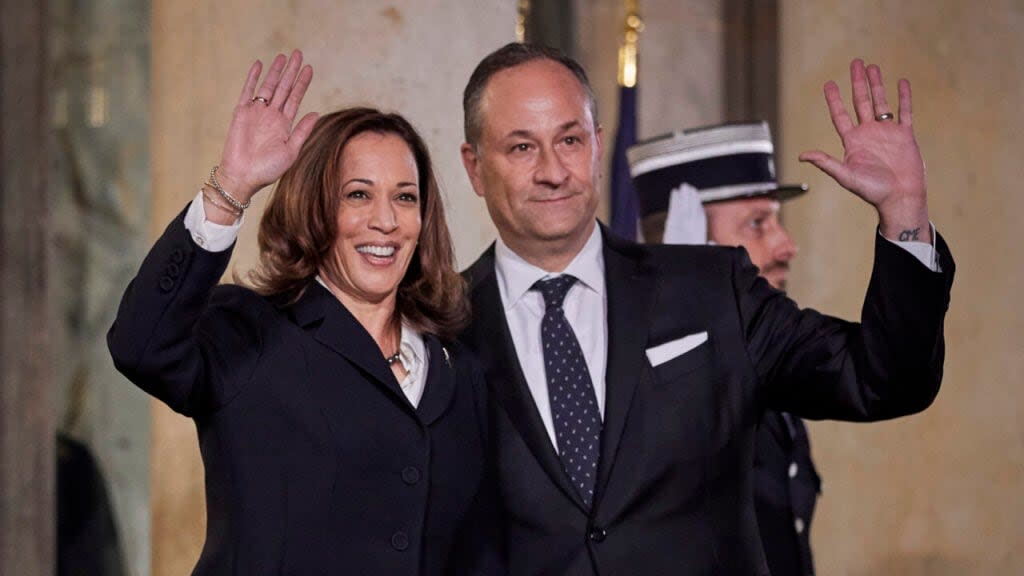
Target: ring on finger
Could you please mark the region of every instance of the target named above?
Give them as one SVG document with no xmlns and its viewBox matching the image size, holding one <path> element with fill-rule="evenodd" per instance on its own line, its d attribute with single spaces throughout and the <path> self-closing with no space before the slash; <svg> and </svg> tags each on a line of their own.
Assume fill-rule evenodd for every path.
<svg viewBox="0 0 1024 576">
<path fill-rule="evenodd" d="M 269 99 L 265 97 L 261 96 L 254 96 L 250 101 L 254 103 L 258 101 L 262 103 L 266 106 L 269 106 Z"/>
<path fill-rule="evenodd" d="M 878 121 L 886 121 L 894 119 L 894 114 L 890 112 L 886 112 L 876 115 L 875 118 Z"/>
</svg>

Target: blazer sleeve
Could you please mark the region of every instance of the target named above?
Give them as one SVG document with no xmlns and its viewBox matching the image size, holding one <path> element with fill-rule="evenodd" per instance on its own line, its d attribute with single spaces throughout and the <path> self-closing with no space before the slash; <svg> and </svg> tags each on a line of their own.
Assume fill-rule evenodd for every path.
<svg viewBox="0 0 1024 576">
<path fill-rule="evenodd" d="M 189 416 L 221 407 L 232 399 L 251 375 L 261 351 L 260 317 L 266 307 L 261 297 L 237 286 L 215 288 L 230 259 L 231 250 L 217 253 L 208 252 L 197 246 L 184 226 L 182 212 L 168 227 L 145 258 L 137 274 L 124 293 L 114 322 L 107 334 L 107 343 L 116 368 L 135 384 L 176 411 Z"/>
<path fill-rule="evenodd" d="M 942 378 L 944 357 L 944 318 L 948 307 L 955 266 L 946 242 L 937 235 L 936 244 L 942 272 L 931 272 L 911 254 L 876 234 L 873 270 L 858 324 L 800 309 L 782 293 L 773 289 L 761 278 L 742 250 L 734 262 L 734 281 L 748 352 L 760 382 L 759 399 L 765 407 L 814 419 L 835 419 L 857 421 L 881 420 L 918 412 L 928 407 L 937 395 Z"/>
</svg>

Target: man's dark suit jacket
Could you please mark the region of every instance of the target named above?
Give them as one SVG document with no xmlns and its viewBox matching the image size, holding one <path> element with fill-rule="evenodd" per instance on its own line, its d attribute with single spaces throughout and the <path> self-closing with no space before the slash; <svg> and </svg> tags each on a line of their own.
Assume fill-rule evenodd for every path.
<svg viewBox="0 0 1024 576">
<path fill-rule="evenodd" d="M 409 403 L 371 336 L 334 296 L 314 281 L 294 305 L 277 304 L 239 286 L 215 287 L 227 264 L 230 252 L 210 253 L 197 247 L 178 216 L 152 249 L 125 294 L 107 340 L 117 368 L 138 386 L 196 422 L 204 466 L 208 524 L 205 546 L 193 574 L 279 575 L 350 574 L 440 575 L 468 573 L 480 525 L 487 525 L 474 501 L 481 485 L 486 445 L 486 389 L 478 366 L 465 351 L 425 335 L 430 359 L 426 386 L 417 409 Z"/>
<path fill-rule="evenodd" d="M 763 414 L 756 435 L 754 461 L 754 497 L 759 529 L 768 567 L 773 576 L 808 576 L 814 574 L 813 561 L 809 537 L 813 515 L 821 482 L 811 457 L 810 444 L 805 425 L 801 419 L 787 413 L 768 411 Z"/>
<path fill-rule="evenodd" d="M 491 390 L 504 541 L 512 575 L 767 575 L 753 506 L 752 467 L 756 422 L 765 407 L 809 417 L 864 421 L 891 418 L 920 411 L 932 402 L 940 386 L 944 353 L 943 322 L 953 275 L 953 261 L 942 239 L 936 241 L 943 273 L 933 273 L 903 249 L 877 237 L 874 268 L 859 325 L 800 308 L 760 278 L 742 249 L 699 246 L 640 245 L 619 239 L 602 228 L 607 295 L 608 345 L 604 426 L 594 505 L 588 511 L 567 479 L 526 384 L 507 325 L 495 276 L 493 246 L 468 271 L 475 317 L 463 340 L 479 354 Z M 653 368 L 647 360 L 645 349 L 705 330 L 709 339 L 697 348 Z"/>
</svg>

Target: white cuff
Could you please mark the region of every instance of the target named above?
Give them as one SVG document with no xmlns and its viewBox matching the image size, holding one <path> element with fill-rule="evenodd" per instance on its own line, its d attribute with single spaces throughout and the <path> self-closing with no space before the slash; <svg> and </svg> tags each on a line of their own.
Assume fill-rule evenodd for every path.
<svg viewBox="0 0 1024 576">
<path fill-rule="evenodd" d="M 934 223 L 928 222 L 931 229 L 931 243 L 915 241 L 894 241 L 887 238 L 878 231 L 879 235 L 888 241 L 908 251 L 920 261 L 926 267 L 933 272 L 940 272 L 942 271 L 937 258 L 937 252 L 934 247 L 935 240 L 937 235 Z"/>
<path fill-rule="evenodd" d="M 208 221 L 205 214 L 203 194 L 201 190 L 191 203 L 184 218 L 184 226 L 190 233 L 195 243 L 206 251 L 213 252 L 221 252 L 227 249 L 236 241 L 244 216 L 240 216 L 232 225 L 223 225 Z"/>
</svg>

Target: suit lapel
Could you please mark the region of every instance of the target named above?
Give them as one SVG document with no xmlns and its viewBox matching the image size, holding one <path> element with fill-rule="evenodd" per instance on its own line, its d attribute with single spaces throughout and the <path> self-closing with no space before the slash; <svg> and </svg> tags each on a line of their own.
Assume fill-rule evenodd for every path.
<svg viewBox="0 0 1024 576">
<path fill-rule="evenodd" d="M 428 426 L 438 419 L 446 411 L 452 400 L 455 390 L 455 371 L 448 352 L 437 337 L 429 334 L 423 334 L 429 359 L 428 363 L 426 384 L 416 411 L 423 424 Z"/>
<path fill-rule="evenodd" d="M 314 338 L 323 345 L 341 355 L 365 374 L 369 379 L 411 411 L 413 410 L 386 362 L 376 343 L 367 331 L 337 299 L 319 283 L 313 282 L 306 290 L 302 297 L 294 304 L 293 313 L 297 323 L 311 332 Z"/>
<path fill-rule="evenodd" d="M 605 413 L 596 497 L 600 498 L 610 476 L 638 382 L 645 372 L 645 350 L 652 306 L 654 301 L 655 275 L 653 269 L 643 263 L 643 254 L 637 245 L 620 241 L 602 225 L 607 296 L 607 318 L 608 334 Z"/>
<path fill-rule="evenodd" d="M 586 507 L 565 473 L 558 455 L 552 444 L 524 377 L 508 327 L 494 270 L 493 245 L 470 270 L 473 285 L 472 300 L 474 319 L 469 331 L 471 345 L 477 353 L 485 369 L 485 377 L 495 397 L 504 408 L 513 424 L 541 466 L 553 481 L 581 510 L 586 511 Z"/>
</svg>

